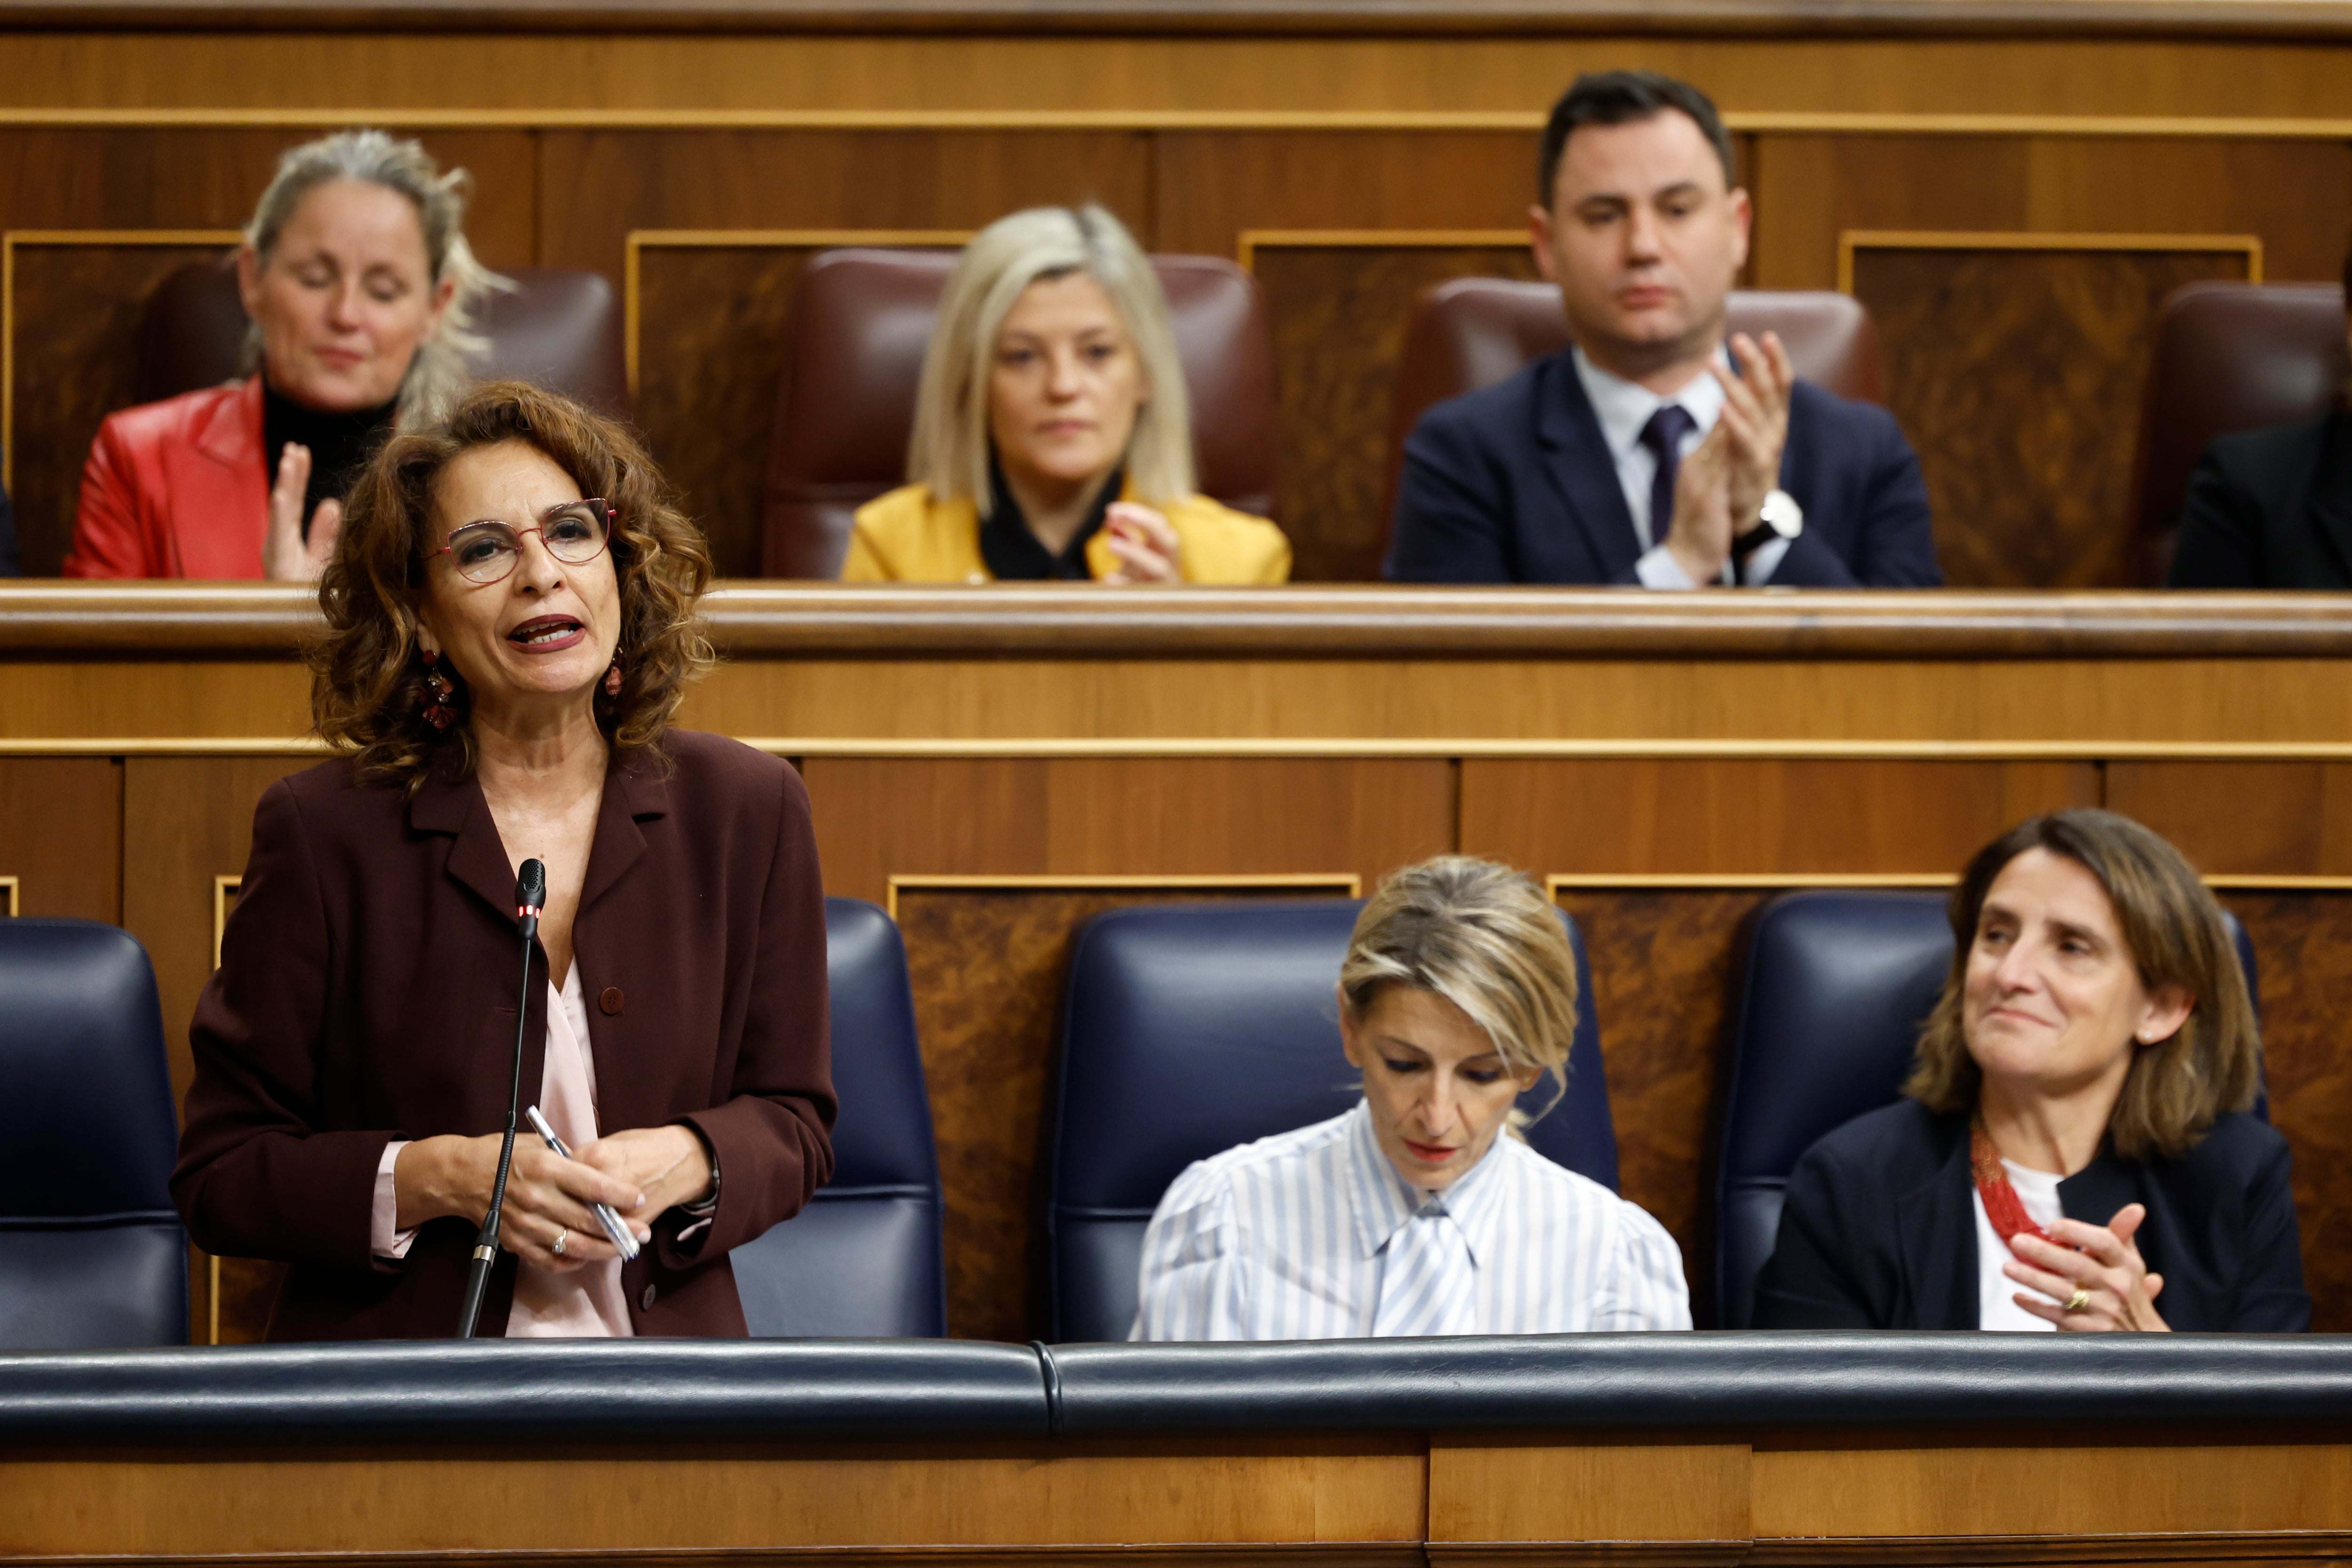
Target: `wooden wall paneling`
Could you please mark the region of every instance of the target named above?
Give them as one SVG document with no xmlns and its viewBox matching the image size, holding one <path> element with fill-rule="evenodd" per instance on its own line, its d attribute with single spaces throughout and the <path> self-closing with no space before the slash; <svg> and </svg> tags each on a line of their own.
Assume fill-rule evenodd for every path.
<svg viewBox="0 0 2352 1568">
<path fill-rule="evenodd" d="M 2352 889 L 2338 891 L 2222 891 L 2221 901 L 2242 921 L 2255 949 L 2270 1120 L 2288 1140 L 2305 1278 L 2315 1306 L 2314 1330 L 2326 1333 L 2352 1331 L 2352 1059 L 2345 1050 L 2344 1019 L 2352 1014 Z"/>
<path fill-rule="evenodd" d="M 1937 517 L 1938 554 L 1951 586 L 2084 588 L 2130 583 L 2126 524 L 2137 424 L 2158 307 L 2176 287 L 2205 279 L 2260 280 L 2260 257 L 2252 241 L 2151 237 L 2126 250 L 2104 237 L 2040 237 L 2017 235 L 1852 235 L 1851 291 L 1872 310 L 1886 361 L 1889 406 L 1916 448 Z"/>
<path fill-rule="evenodd" d="M 2041 810 L 2098 804 L 2097 773 L 2091 763 L 1696 759 L 1473 760 L 1463 763 L 1461 829 L 1464 852 L 1495 855 L 1540 874 L 1772 874 L 1879 873 L 1948 875 L 2012 823 Z"/>
<path fill-rule="evenodd" d="M 56 577 L 71 542 L 82 470 L 93 439 L 106 415 L 135 403 L 136 326 L 147 298 L 158 282 L 185 262 L 216 256 L 236 231 L 18 231 L 0 237 L 5 261 L 0 265 L 0 361 L 6 368 L 0 396 L 0 479 L 12 502 L 25 574 Z"/>
<path fill-rule="evenodd" d="M 1415 1436 L 1336 1434 L 1188 1438 L 1181 1442 L 984 1442 L 791 1447 L 583 1445 L 549 1456 L 434 1448 L 374 1451 L 295 1449 L 190 1452 L 23 1453 L 0 1465 L 0 1509 L 9 1556 L 158 1557 L 172 1561 L 332 1556 L 356 1563 L 626 1560 L 691 1561 L 716 1553 L 837 1563 L 888 1555 L 1018 1564 L 1065 1556 L 1066 1546 L 1094 1547 L 1082 1560 L 1125 1555 L 1140 1546 L 1158 1561 L 1264 1563 L 1296 1547 L 1310 1559 L 1401 1568 L 1420 1562 L 1427 1492 L 1425 1455 Z"/>
<path fill-rule="evenodd" d="M 1453 766 L 1444 760 L 1212 758 L 907 759 L 814 756 L 803 762 L 828 893 L 882 901 L 893 875 L 1251 875 L 1340 872 L 1371 885 L 1389 870 L 1454 847 Z"/>
<path fill-rule="evenodd" d="M 0 758 L 0 874 L 13 879 L 13 900 L 0 902 L 0 912 L 28 916 L 69 917 L 119 924 L 121 919 L 123 764 L 112 757 L 25 758 Z"/>
<path fill-rule="evenodd" d="M 761 573 L 763 482 L 779 390 L 784 317 L 802 267 L 816 252 L 837 246 L 958 245 L 966 236 L 958 231 L 634 231 L 628 237 L 625 274 L 629 353 L 636 416 L 647 442 L 709 539 L 719 575 L 753 577 Z"/>
<path fill-rule="evenodd" d="M 2208 876 L 2352 876 L 2352 765 L 2313 761 L 2237 762 L 2183 761 L 2118 761 L 2106 764 L 2104 804 L 2164 835 Z"/>
<path fill-rule="evenodd" d="M 1631 1548 L 1642 1561 L 1681 1564 L 1744 1559 L 1751 1541 L 1750 1454 L 1746 1443 L 1664 1441 L 1636 1436 L 1549 1446 L 1522 1436 L 1486 1438 L 1472 1435 L 1433 1439 L 1429 1453 L 1429 1557 L 1433 1568 L 1450 1568 L 1482 1561 L 1622 1561 L 1610 1550 Z"/>
<path fill-rule="evenodd" d="M 1021 1342 L 1048 1337 L 1049 1307 L 1044 1297 L 1044 1237 L 1039 1223 L 1045 1199 L 1051 1075 L 1072 948 L 1078 928 L 1098 913 L 1142 903 L 1259 897 L 1348 896 L 1357 884 L 1337 875 L 1322 881 L 1253 889 L 1241 879 L 1220 889 L 1212 879 L 1164 887 L 1069 888 L 1049 879 L 1038 887 L 903 888 L 892 900 L 906 946 L 946 1205 L 945 1230 L 949 1331 L 955 1337 Z"/>
<path fill-rule="evenodd" d="M 1293 545 L 1295 581 L 1377 581 L 1385 545 L 1394 379 L 1415 301 L 1423 289 L 1459 277 L 1490 276 L 1528 280 L 1538 276 L 1523 229 L 1486 231 L 1247 231 L 1241 250 L 1265 293 L 1274 349 L 1280 447 L 1279 522 Z"/>
<path fill-rule="evenodd" d="M 247 857 L 253 809 L 265 787 L 279 777 L 315 763 L 315 757 L 131 757 L 123 763 L 121 842 L 125 867 L 121 922 L 144 944 L 155 966 L 176 1104 L 184 1096 L 192 1071 L 187 1032 L 198 994 L 214 967 L 215 877 L 242 873 Z M 216 1273 L 201 1254 L 192 1279 L 193 1337 L 196 1342 L 247 1342 L 260 1340 L 276 1291 L 278 1266 L 243 1259 L 222 1259 Z"/>
</svg>

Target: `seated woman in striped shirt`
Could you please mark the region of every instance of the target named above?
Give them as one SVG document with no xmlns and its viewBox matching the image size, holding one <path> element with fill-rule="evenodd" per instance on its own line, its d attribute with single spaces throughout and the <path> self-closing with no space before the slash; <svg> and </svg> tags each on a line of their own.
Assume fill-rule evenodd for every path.
<svg viewBox="0 0 2352 1568">
<path fill-rule="evenodd" d="M 1549 900 L 1524 876 L 1485 860 L 1446 856 L 1396 872 L 1362 910 L 1339 977 L 1339 1011 L 1347 1061 L 1362 1073 L 1362 1101 L 1334 1120 L 1230 1150 L 1188 1167 L 1164 1196 L 1146 1233 L 1133 1340 L 1270 1340 L 1687 1329 L 1692 1323 L 1678 1248 L 1663 1227 L 1639 1207 L 1535 1152 L 1516 1132 L 1515 1099 L 1549 1072 L 1563 1092 L 1577 999 L 1573 952 Z"/>
</svg>

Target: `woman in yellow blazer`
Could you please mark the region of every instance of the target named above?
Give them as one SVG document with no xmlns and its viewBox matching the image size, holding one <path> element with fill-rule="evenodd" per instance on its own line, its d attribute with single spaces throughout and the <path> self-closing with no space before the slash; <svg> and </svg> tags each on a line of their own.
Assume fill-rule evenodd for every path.
<svg viewBox="0 0 2352 1568">
<path fill-rule="evenodd" d="M 1150 265 L 1126 229 L 1102 207 L 1024 210 L 1000 220 L 971 241 L 948 282 L 923 369 L 909 452 L 909 483 L 858 510 L 842 580 L 978 583 L 998 580 L 1090 580 L 1101 583 L 1280 584 L 1288 578 L 1288 543 L 1273 522 L 1229 509 L 1196 492 L 1185 386 L 1165 297 Z"/>
</svg>

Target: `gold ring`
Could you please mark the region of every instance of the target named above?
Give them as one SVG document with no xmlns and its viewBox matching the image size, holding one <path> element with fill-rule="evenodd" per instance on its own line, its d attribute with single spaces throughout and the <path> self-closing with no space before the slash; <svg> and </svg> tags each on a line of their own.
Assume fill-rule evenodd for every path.
<svg viewBox="0 0 2352 1568">
<path fill-rule="evenodd" d="M 2078 1286 L 2064 1304 L 2064 1310 L 2069 1314 L 2079 1313 L 2084 1310 L 2091 1299 L 2091 1292 L 2088 1287 Z"/>
<path fill-rule="evenodd" d="M 565 1251 L 565 1243 L 569 1234 L 568 1227 L 560 1230 L 551 1248 L 552 1253 L 558 1256 L 563 1256 Z"/>
</svg>

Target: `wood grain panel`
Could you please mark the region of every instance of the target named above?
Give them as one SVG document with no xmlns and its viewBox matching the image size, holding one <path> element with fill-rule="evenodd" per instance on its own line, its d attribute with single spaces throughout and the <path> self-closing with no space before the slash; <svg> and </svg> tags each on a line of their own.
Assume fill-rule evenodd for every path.
<svg viewBox="0 0 2352 1568">
<path fill-rule="evenodd" d="M 2271 1120 L 2288 1139 L 2306 1284 L 2315 1302 L 2314 1330 L 2324 1332 L 2352 1331 L 2352 1054 L 2346 1051 L 2343 1020 L 2352 1014 L 2352 893 L 2224 892 L 2222 901 L 2243 923 L 2255 950 Z"/>
<path fill-rule="evenodd" d="M 2202 251 L 1868 249 L 1854 256 L 1853 289 L 1875 318 L 1887 363 L 1888 405 L 1916 447 L 1937 519 L 1937 550 L 1948 584 L 1962 587 L 2084 587 L 2125 585 L 2130 579 L 2125 515 L 2130 498 L 2136 411 L 2146 379 L 2155 313 L 2168 293 L 2189 281 L 2246 279 L 2245 258 Z"/>
<path fill-rule="evenodd" d="M 2352 227 L 2352 142 L 2242 137 L 1889 134 L 1865 137 L 1764 132 L 1757 136 L 1756 286 L 1769 289 L 1834 287 L 1837 236 L 1848 230 L 2028 231 L 2053 233 L 2254 234 L 2263 239 L 2267 277 L 2274 280 L 2334 279 L 2339 273 L 2347 227 Z"/>
<path fill-rule="evenodd" d="M 1254 229 L 1513 229 L 1524 227 L 1536 183 L 1536 141 L 1529 131 L 1305 131 L 1161 132 L 1152 139 L 1159 247 L 1168 250 L 1232 255 L 1242 231 Z"/>
<path fill-rule="evenodd" d="M 1274 346 L 1280 444 L 1280 518 L 1293 546 L 1296 581 L 1377 581 L 1387 533 L 1384 508 L 1395 374 L 1415 298 L 1427 286 L 1461 277 L 1487 276 L 1524 279 L 1537 276 L 1526 246 L 1506 248 L 1398 245 L 1391 246 L 1263 246 L 1255 252 L 1254 268 L 1265 296 Z"/>
<path fill-rule="evenodd" d="M 218 255 L 220 246 L 121 244 L 56 246 L 19 244 L 13 248 L 10 416 L 8 479 L 24 571 L 27 576 L 57 576 L 71 542 L 81 473 L 92 441 L 106 415 L 135 403 L 136 326 L 154 284 L 184 262 Z"/>
<path fill-rule="evenodd" d="M 2342 1529 L 2352 1515 L 2352 1449 L 2341 1446 L 2210 1447 L 2020 1446 L 2000 1447 L 1825 1448 L 1757 1449 L 1753 1458 L 1755 1532 L 1759 1537 L 1917 1538 L 2319 1530 Z"/>
<path fill-rule="evenodd" d="M 1044 1239 L 1038 1222 L 1045 1198 L 1045 1120 L 1052 1096 L 1050 1072 L 1072 945 L 1079 926 L 1100 912 L 1148 902 L 1296 895 L 1206 889 L 906 889 L 898 900 L 944 1189 L 949 1333 L 956 1337 L 1018 1341 L 1046 1337 L 1050 1314 L 1043 1294 Z"/>
<path fill-rule="evenodd" d="M 1750 1534 L 1750 1455 L 1746 1444 L 1682 1444 L 1635 1439 L 1556 1447 L 1517 1437 L 1433 1440 L 1429 1455 L 1429 1536 L 1433 1563 L 1468 1561 L 1468 1555 L 1440 1552 L 1440 1543 L 1715 1542 L 1743 1552 Z"/>
<path fill-rule="evenodd" d="M 0 876 L 16 877 L 16 915 L 66 917 L 120 923 L 121 914 L 123 768 L 110 758 L 0 758 Z"/>
<path fill-rule="evenodd" d="M 269 783 L 317 762 L 308 757 L 196 758 L 132 758 L 123 763 L 120 835 L 124 860 L 136 873 L 124 879 L 121 922 L 145 946 L 155 967 L 175 1105 L 184 1099 L 193 1071 L 187 1031 L 198 995 L 213 970 L 214 877 L 242 873 L 247 858 L 254 806 Z M 257 1260 L 223 1258 L 217 1320 L 221 1342 L 251 1342 L 262 1339 L 279 1279 L 279 1267 Z M 198 1252 L 191 1277 L 192 1340 L 205 1343 L 215 1321 L 210 1260 Z"/>
<path fill-rule="evenodd" d="M 2068 763 L 1623 760 L 1522 761 L 1471 759 L 1462 765 L 1462 843 L 1465 852 L 1495 855 L 1543 875 L 1596 873 L 1950 873 L 2015 821 L 2039 811 L 2097 803 L 2097 775 L 2091 764 Z"/>
<path fill-rule="evenodd" d="M 1368 889 L 1391 869 L 1452 847 L 1452 764 L 1439 760 L 1271 759 L 874 759 L 815 757 L 804 763 L 828 892 L 880 901 L 891 874 L 1229 875 L 1335 872 L 1356 875 Z"/>
<path fill-rule="evenodd" d="M 2352 875 L 2352 766 L 2321 762 L 2251 763 L 2186 761 L 2111 763 L 2106 766 L 2105 804 L 2161 833 L 2208 875 Z"/>
<path fill-rule="evenodd" d="M 1719 1114 L 1718 1093 L 1728 1041 L 1728 1020 L 1737 999 L 1744 923 L 1775 891 L 1580 891 L 1564 892 L 1558 901 L 1576 919 L 1585 939 L 1619 1157 L 1620 1192 L 1664 1225 L 1680 1247 L 1696 1326 L 1712 1327 L 1715 1314 L 1713 1174 Z"/>
<path fill-rule="evenodd" d="M 741 1449 L 589 1450 L 545 1459 L 497 1453 L 322 1454 L 316 1450 L 206 1455 L 200 1464 L 178 1455 L 13 1458 L 0 1468 L 0 1546 L 12 1554 L 161 1554 L 184 1559 L 280 1553 L 424 1553 L 466 1561 L 514 1553 L 619 1554 L 733 1551 L 768 1558 L 820 1548 L 982 1548 L 1161 1543 L 1207 1549 L 1343 1542 L 1375 1552 L 1381 1544 L 1417 1546 L 1423 1529 L 1426 1463 L 1416 1439 L 1292 1436 L 1279 1440 L 1194 1438 L 1177 1444 L 969 1444 L 949 1452 L 851 1447 L 747 1456 Z"/>
</svg>

